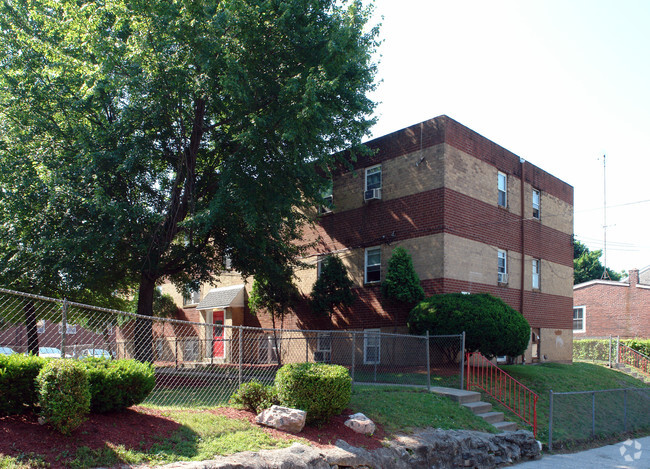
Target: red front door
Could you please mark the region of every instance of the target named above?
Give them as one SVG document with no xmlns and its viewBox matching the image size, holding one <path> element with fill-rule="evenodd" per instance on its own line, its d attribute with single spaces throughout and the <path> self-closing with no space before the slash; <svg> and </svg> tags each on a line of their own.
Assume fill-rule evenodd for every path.
<svg viewBox="0 0 650 469">
<path fill-rule="evenodd" d="M 224 358 L 224 330 L 223 326 L 224 322 L 224 311 L 214 311 L 213 314 L 213 357 L 218 358 Z"/>
</svg>

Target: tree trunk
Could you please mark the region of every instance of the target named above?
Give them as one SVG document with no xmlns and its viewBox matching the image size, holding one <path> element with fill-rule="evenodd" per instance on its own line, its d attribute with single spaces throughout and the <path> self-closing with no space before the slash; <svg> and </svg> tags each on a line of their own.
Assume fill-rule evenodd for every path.
<svg viewBox="0 0 650 469">
<path fill-rule="evenodd" d="M 28 301 L 24 307 L 25 322 L 27 337 L 27 348 L 28 354 L 38 355 L 39 349 L 39 344 L 37 328 L 36 310 L 32 301 Z"/>
<path fill-rule="evenodd" d="M 137 318 L 134 333 L 134 351 L 135 359 L 139 361 L 152 363 L 154 360 L 152 334 L 152 319 L 142 318 Z M 143 275 L 141 281 L 139 288 L 137 310 L 137 314 L 144 316 L 153 317 L 153 298 L 155 286 L 155 281 Z"/>
</svg>

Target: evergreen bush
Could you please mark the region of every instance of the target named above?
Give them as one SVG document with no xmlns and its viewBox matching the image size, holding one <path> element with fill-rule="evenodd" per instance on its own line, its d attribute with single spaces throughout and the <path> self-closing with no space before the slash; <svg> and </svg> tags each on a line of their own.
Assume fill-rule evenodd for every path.
<svg viewBox="0 0 650 469">
<path fill-rule="evenodd" d="M 311 295 L 311 305 L 314 312 L 318 314 L 326 314 L 330 315 L 334 312 L 334 308 L 344 306 L 351 306 L 354 301 L 354 294 L 352 290 L 353 284 L 342 261 L 338 256 L 331 255 L 322 260 L 320 275 L 314 284 Z"/>
<path fill-rule="evenodd" d="M 282 405 L 302 410 L 307 413 L 306 422 L 325 422 L 335 415 L 339 415 L 349 404 L 351 398 L 352 380 L 347 369 L 341 366 L 317 363 L 293 363 L 285 365 L 278 370 L 275 381 L 278 397 Z"/>
<path fill-rule="evenodd" d="M 412 305 L 423 299 L 425 295 L 418 276 L 414 268 L 411 256 L 403 247 L 398 247 L 392 251 L 392 255 L 389 261 L 385 280 L 382 284 L 382 292 L 384 297 Z"/>
<path fill-rule="evenodd" d="M 41 369 L 46 364 L 47 359 L 38 356 L 30 355 L 15 354 L 11 355 L 0 355 L 0 415 L 19 414 L 24 412 L 29 409 L 34 407 L 38 399 L 38 389 L 36 383 L 36 379 Z"/>
<path fill-rule="evenodd" d="M 485 293 L 471 294 L 452 293 L 448 294 L 435 295 L 422 301 L 410 312 L 408 326 L 411 333 L 423 334 L 427 331 L 433 334 L 459 334 L 466 331 L 465 347 L 468 352 L 479 351 L 488 358 L 505 355 L 516 356 L 523 354 L 527 347 L 530 335 L 530 326 L 525 318 L 501 299 Z"/>
<path fill-rule="evenodd" d="M 85 421 L 86 416 L 90 409 L 90 392 L 86 370 L 78 363 L 71 360 L 52 360 L 45 364 L 39 373 L 37 379 L 39 390 L 39 397 L 40 413 L 55 429 L 64 434 L 68 435 Z"/>
</svg>

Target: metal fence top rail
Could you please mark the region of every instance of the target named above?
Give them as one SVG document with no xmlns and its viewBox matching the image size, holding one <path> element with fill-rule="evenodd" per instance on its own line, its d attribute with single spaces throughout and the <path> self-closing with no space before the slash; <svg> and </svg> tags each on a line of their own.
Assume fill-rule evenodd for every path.
<svg viewBox="0 0 650 469">
<path fill-rule="evenodd" d="M 557 392 L 550 390 L 553 395 L 571 395 L 586 394 L 603 393 L 610 392 L 631 391 L 650 392 L 650 387 L 643 387 L 641 388 L 622 388 L 601 390 L 583 391 L 561 392 Z"/>
<path fill-rule="evenodd" d="M 0 287 L 0 293 L 10 294 L 27 298 L 55 303 L 65 304 L 68 307 L 74 307 L 112 314 L 123 315 L 136 319 L 141 319 L 150 320 L 154 318 L 158 321 L 173 324 L 194 325 L 204 327 L 213 323 L 195 322 L 177 319 L 143 315 L 107 308 L 73 302 L 63 299 L 59 299 L 26 293 Z M 341 335 L 349 335 L 362 333 L 367 336 L 400 337 L 412 339 L 417 338 L 426 339 L 426 335 L 405 334 L 378 332 L 369 332 L 362 329 L 356 330 L 351 330 L 331 329 L 327 330 L 297 329 L 276 329 L 247 326 L 218 325 L 226 329 L 254 330 L 258 332 L 306 333 L 327 333 Z M 450 335 L 428 335 L 432 338 L 459 338 L 463 334 L 452 334 Z"/>
</svg>

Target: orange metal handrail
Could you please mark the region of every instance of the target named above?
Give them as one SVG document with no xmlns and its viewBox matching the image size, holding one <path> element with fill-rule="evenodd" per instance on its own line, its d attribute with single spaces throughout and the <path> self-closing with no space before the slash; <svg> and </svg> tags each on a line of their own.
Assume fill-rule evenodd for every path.
<svg viewBox="0 0 650 469">
<path fill-rule="evenodd" d="M 495 365 L 478 352 L 466 353 L 466 389 L 469 390 L 473 387 L 481 389 L 533 427 L 534 436 L 537 437 L 537 403 L 540 396 Z"/>
<path fill-rule="evenodd" d="M 646 374 L 650 374 L 650 357 L 647 356 L 623 344 L 620 344 L 619 349 L 619 362 L 633 367 Z"/>
</svg>

